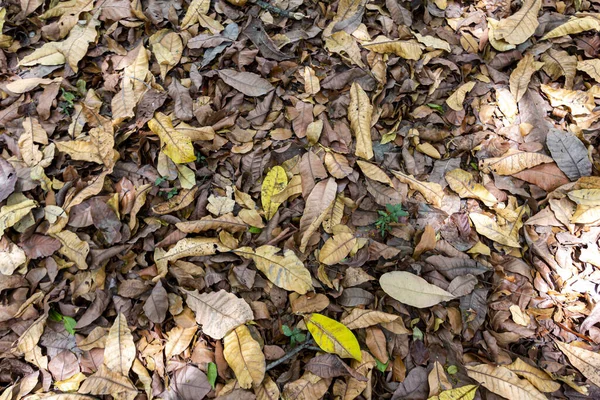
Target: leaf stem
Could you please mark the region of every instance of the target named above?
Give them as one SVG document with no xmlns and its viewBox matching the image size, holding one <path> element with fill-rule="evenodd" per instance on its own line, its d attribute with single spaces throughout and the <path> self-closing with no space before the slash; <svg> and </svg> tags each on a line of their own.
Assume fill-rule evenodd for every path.
<svg viewBox="0 0 600 400">
<path fill-rule="evenodd" d="M 287 361 L 305 349 L 312 347 L 313 342 L 312 338 L 308 338 L 304 343 L 293 349 L 291 351 L 281 358 L 272 362 L 266 366 L 266 371 L 268 371 Z"/>
</svg>

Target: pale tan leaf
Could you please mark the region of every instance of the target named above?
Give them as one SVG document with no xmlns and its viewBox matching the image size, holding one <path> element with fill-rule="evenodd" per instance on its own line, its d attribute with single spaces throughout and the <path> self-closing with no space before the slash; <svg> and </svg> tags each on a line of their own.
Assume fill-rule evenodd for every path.
<svg viewBox="0 0 600 400">
<path fill-rule="evenodd" d="M 333 265 L 338 263 L 348 256 L 357 243 L 357 238 L 351 233 L 339 233 L 328 239 L 319 252 L 319 261 L 327 265 Z"/>
<path fill-rule="evenodd" d="M 103 164 L 103 160 L 98 153 L 96 146 L 92 142 L 84 140 L 73 140 L 67 141 L 55 142 L 56 146 L 59 151 L 67 154 L 74 160 L 93 162 L 99 164 Z"/>
<path fill-rule="evenodd" d="M 494 34 L 497 39 L 502 39 L 511 44 L 517 45 L 523 43 L 533 35 L 539 24 L 537 15 L 541 8 L 542 4 L 542 0 L 525 0 L 519 11 L 507 18 L 500 20 L 495 30 Z"/>
<path fill-rule="evenodd" d="M 512 363 L 505 366 L 507 368 L 523 378 L 527 379 L 532 384 L 541 392 L 550 393 L 560 389 L 561 385 L 557 382 L 553 381 L 551 377 L 544 371 L 530 365 L 519 358 L 518 358 Z"/>
<path fill-rule="evenodd" d="M 228 332 L 245 323 L 254 319 L 252 310 L 246 301 L 224 290 L 217 292 L 199 294 L 197 290 L 193 291 L 182 290 L 186 295 L 186 302 L 196 315 L 196 322 L 201 325 L 203 333 L 215 339 L 222 339 Z"/>
<path fill-rule="evenodd" d="M 600 189 L 579 189 L 570 191 L 567 195 L 572 201 L 579 205 L 594 207 L 596 206 L 600 206 Z"/>
<path fill-rule="evenodd" d="M 261 385 L 254 387 L 254 390 L 257 400 L 276 400 L 280 399 L 280 391 L 278 385 L 266 374 L 265 377 Z"/>
<path fill-rule="evenodd" d="M 302 377 L 294 381 L 285 384 L 282 395 L 282 400 L 310 400 L 321 399 L 326 394 L 331 382 L 331 378 L 325 379 L 326 378 L 321 378 L 309 372 L 305 372 Z"/>
<path fill-rule="evenodd" d="M 428 395 L 431 397 L 438 395 L 443 391 L 452 389 L 452 385 L 449 382 L 443 367 L 439 361 L 435 361 L 433 367 L 428 376 L 428 381 L 430 390 Z"/>
<path fill-rule="evenodd" d="M 500 175 L 512 175 L 524 170 L 531 168 L 544 163 L 551 163 L 555 161 L 552 158 L 546 155 L 539 153 L 523 152 L 511 149 L 500 157 L 489 158 L 482 160 L 480 160 L 479 165 L 480 170 L 485 173 L 495 172 Z"/>
<path fill-rule="evenodd" d="M 265 357 L 258 342 L 252 337 L 249 329 L 245 325 L 241 325 L 226 335 L 224 339 L 224 347 L 223 354 L 227 362 L 234 372 L 239 384 L 243 388 L 248 388 L 261 384 L 265 376 L 265 367 L 266 369 Z"/>
<path fill-rule="evenodd" d="M 452 300 L 456 297 L 448 292 L 436 286 L 429 283 L 422 278 L 414 274 L 403 271 L 395 271 L 383 274 L 380 279 L 381 288 L 390 296 L 400 302 L 414 307 L 421 308 L 430 307 L 444 301 Z"/>
<path fill-rule="evenodd" d="M 486 189 L 483 185 L 476 183 L 472 175 L 466 171 L 459 168 L 446 173 L 445 178 L 451 189 L 457 193 L 462 198 L 473 198 L 481 200 L 486 206 L 490 207 L 497 203 L 498 201 L 495 196 Z"/>
<path fill-rule="evenodd" d="M 324 162 L 330 174 L 334 177 L 338 179 L 343 179 L 347 177 L 352 174 L 354 170 L 350 166 L 348 161 L 346 157 L 341 154 L 333 152 L 327 152 L 324 158 Z"/>
<path fill-rule="evenodd" d="M 357 163 L 364 175 L 370 179 L 386 184 L 394 188 L 391 178 L 380 168 L 374 164 L 370 163 L 360 160 L 356 160 Z"/>
<path fill-rule="evenodd" d="M 160 203 L 152 207 L 152 211 L 157 214 L 163 215 L 178 211 L 186 207 L 191 204 L 195 200 L 195 196 L 199 189 L 197 186 L 191 189 L 184 189 L 180 190 L 178 194 L 167 200 L 166 202 Z"/>
<path fill-rule="evenodd" d="M 254 250 L 249 247 L 242 247 L 235 250 L 233 252 L 247 259 L 252 259 L 259 270 L 264 273 L 267 278 L 277 286 L 289 291 L 293 291 L 304 294 L 313 289 L 311 276 L 310 272 L 298 258 L 292 250 L 287 249 L 283 251 L 283 256 L 277 255 L 281 250 L 274 246 L 268 245 L 263 245 Z"/>
<path fill-rule="evenodd" d="M 37 202 L 28 199 L 22 202 L 15 204 L 2 206 L 0 209 L 0 239 L 4 234 L 5 230 L 15 225 L 30 213 L 30 211 L 38 206 Z"/>
<path fill-rule="evenodd" d="M 442 187 L 438 184 L 434 182 L 426 182 L 420 181 L 415 178 L 411 175 L 406 175 L 397 171 L 391 171 L 401 182 L 409 185 L 411 189 L 415 190 L 422 194 L 423 196 L 429 203 L 438 208 L 442 207 L 442 203 L 444 195 Z"/>
<path fill-rule="evenodd" d="M 521 247 L 518 240 L 518 232 L 511 230 L 510 226 L 501 226 L 493 219 L 484 214 L 470 213 L 469 216 L 474 225 L 478 233 L 494 241 L 507 246 L 519 248 Z"/>
<path fill-rule="evenodd" d="M 104 356 L 104 365 L 111 371 L 124 376 L 128 375 L 136 355 L 136 349 L 131 332 L 127 324 L 126 318 L 123 314 L 119 313 L 108 333 L 105 345 Z"/>
<path fill-rule="evenodd" d="M 311 235 L 317 230 L 328 214 L 328 210 L 332 207 L 337 195 L 337 184 L 333 178 L 330 178 L 317 183 L 306 200 L 304 212 L 300 220 L 300 234 L 301 240 L 299 248 L 301 252 L 305 251 Z"/>
<path fill-rule="evenodd" d="M 267 80 L 256 74 L 248 72 L 240 72 L 229 69 L 223 69 L 218 71 L 219 77 L 227 84 L 247 96 L 254 97 L 258 97 L 266 94 L 273 90 L 274 86 Z"/>
<path fill-rule="evenodd" d="M 400 316 L 379 311 L 353 308 L 350 314 L 343 318 L 340 322 L 348 328 L 352 330 L 362 328 L 366 328 L 374 325 L 388 323 L 397 320 Z"/>
<path fill-rule="evenodd" d="M 109 370 L 106 366 L 101 365 L 96 373 L 90 376 L 84 381 L 79 390 L 79 393 L 85 394 L 102 395 L 109 395 L 118 396 L 127 393 L 136 395 L 138 391 L 136 387 L 132 383 L 127 376 L 122 375 L 121 373 Z"/>
<path fill-rule="evenodd" d="M 199 238 L 185 238 L 180 240 L 159 260 L 154 260 L 157 261 L 164 260 L 171 261 L 175 261 L 181 258 L 196 256 L 203 256 L 216 254 L 217 251 L 224 252 L 230 251 L 230 249 L 222 245 L 218 239 L 214 238 Z"/>
<path fill-rule="evenodd" d="M 320 83 L 318 78 L 313 68 L 309 67 L 305 67 L 303 75 L 304 79 L 304 89 L 307 94 L 312 95 L 316 95 L 320 90 Z"/>
<path fill-rule="evenodd" d="M 51 79 L 47 78 L 26 78 L 24 79 L 18 79 L 7 84 L 6 85 L 6 89 L 16 94 L 21 94 L 26 93 L 36 88 L 40 85 L 46 85 L 50 84 L 54 82 L 61 82 L 62 78 Z"/>
<path fill-rule="evenodd" d="M 86 258 L 90 249 L 88 243 L 80 239 L 74 232 L 68 231 L 62 231 L 50 236 L 59 240 L 61 244 L 61 247 L 58 252 L 63 255 L 75 263 L 75 264 L 79 269 L 83 270 L 88 268 Z"/>
<path fill-rule="evenodd" d="M 575 345 L 556 341 L 557 347 L 565 354 L 572 365 L 576 368 L 588 379 L 596 385 L 600 385 L 600 354 L 582 348 Z"/>
<path fill-rule="evenodd" d="M 16 270 L 26 263 L 27 257 L 24 251 L 19 247 L 5 238 L 0 241 L 0 273 L 6 276 L 9 276 L 13 274 L 15 270 Z"/>
<path fill-rule="evenodd" d="M 376 53 L 385 54 L 394 54 L 408 60 L 419 60 L 422 54 L 421 47 L 417 41 L 411 40 L 396 40 L 388 38 L 385 36 L 378 36 L 371 42 L 362 44 L 363 47 Z"/>
<path fill-rule="evenodd" d="M 507 51 L 515 49 L 516 45 L 508 43 L 504 40 L 497 37 L 495 33 L 497 29 L 499 21 L 492 18 L 487 18 L 488 24 L 488 38 L 490 43 L 495 50 L 502 51 Z"/>
<path fill-rule="evenodd" d="M 101 23 L 94 17 L 84 26 L 78 24 L 71 30 L 67 39 L 60 43 L 60 47 L 58 49 L 64 56 L 66 61 L 74 72 L 78 73 L 78 64 L 83 58 L 87 54 L 89 43 L 95 42 L 97 34 L 96 29 Z"/>
<path fill-rule="evenodd" d="M 337 53 L 343 56 L 346 54 L 351 61 L 359 67 L 364 68 L 365 66 L 361 58 L 360 49 L 356 41 L 356 39 L 346 32 L 342 30 L 334 33 L 332 35 L 325 38 L 325 48 L 332 53 Z"/>
<path fill-rule="evenodd" d="M 361 86 L 355 81 L 350 88 L 350 102 L 348 108 L 348 118 L 350 121 L 351 128 L 356 137 L 356 147 L 355 152 L 356 156 L 369 160 L 373 157 L 372 141 L 370 132 L 371 128 L 371 121 L 373 113 L 373 107 L 368 96 Z"/>
<path fill-rule="evenodd" d="M 187 29 L 198 21 L 199 15 L 205 15 L 208 13 L 210 5 L 210 0 L 193 0 L 190 4 L 183 19 L 181 23 L 181 29 Z"/>
<path fill-rule="evenodd" d="M 573 55 L 569 55 L 569 53 L 563 50 L 556 50 L 551 48 L 541 55 L 541 59 L 544 63 L 543 70 L 554 80 L 558 80 L 561 76 L 565 76 L 565 89 L 571 89 L 573 85 L 573 81 L 575 76 L 578 63 L 577 57 Z"/>
<path fill-rule="evenodd" d="M 541 91 L 547 96 L 550 101 L 550 104 L 554 107 L 565 106 L 570 110 L 573 115 L 587 115 L 591 113 L 595 107 L 595 103 L 593 93 L 590 91 L 572 90 L 556 88 L 550 87 L 552 86 L 542 84 L 540 87 Z"/>
<path fill-rule="evenodd" d="M 582 60 L 577 62 L 577 70 L 583 71 L 593 78 L 596 82 L 600 82 L 600 59 L 590 59 L 588 60 Z"/>
<path fill-rule="evenodd" d="M 196 326 L 185 328 L 180 326 L 176 326 L 167 333 L 167 341 L 164 349 L 165 357 L 168 361 L 172 357 L 180 354 L 188 348 L 197 330 Z"/>
<path fill-rule="evenodd" d="M 577 34 L 585 31 L 592 30 L 600 31 L 600 20 L 592 16 L 586 16 L 581 18 L 573 17 L 568 21 L 549 32 L 540 40 L 544 40 L 554 38 L 561 37 L 561 36 Z"/>
<path fill-rule="evenodd" d="M 446 99 L 446 103 L 452 110 L 459 111 L 463 110 L 463 105 L 466 95 L 472 90 L 475 85 L 475 81 L 471 81 L 462 85 L 455 91 Z"/>
<path fill-rule="evenodd" d="M 531 54 L 527 53 L 519 62 L 511 74 L 509 82 L 510 84 L 510 90 L 517 102 L 521 99 L 527 90 L 532 75 L 545 64 L 542 62 L 536 62 Z"/>
<path fill-rule="evenodd" d="M 183 43 L 181 38 L 177 33 L 164 30 L 160 30 L 151 36 L 149 40 L 153 53 L 158 62 L 160 68 L 162 80 L 164 80 L 168 71 L 179 63 L 183 50 Z"/>
<path fill-rule="evenodd" d="M 60 65 L 64 64 L 66 61 L 65 57 L 60 50 L 60 43 L 50 42 L 45 44 L 36 50 L 32 53 L 25 57 L 19 62 L 19 66 L 33 66 L 38 64 L 47 66 Z"/>
<path fill-rule="evenodd" d="M 427 47 L 431 49 L 435 49 L 442 50 L 449 52 L 451 52 L 450 44 L 446 41 L 433 36 L 426 35 L 422 35 L 414 31 L 413 34 L 419 42 L 423 44 Z"/>
<path fill-rule="evenodd" d="M 546 400 L 548 399 L 526 380 L 519 379 L 515 373 L 502 366 L 496 366 L 484 364 L 473 366 L 466 366 L 468 376 L 479 382 L 489 390 L 508 399 L 537 400 Z"/>
<path fill-rule="evenodd" d="M 43 315 L 36 320 L 22 333 L 17 342 L 14 350 L 18 353 L 22 354 L 26 354 L 32 352 L 37 345 L 44 331 L 45 326 L 47 317 Z"/>
</svg>

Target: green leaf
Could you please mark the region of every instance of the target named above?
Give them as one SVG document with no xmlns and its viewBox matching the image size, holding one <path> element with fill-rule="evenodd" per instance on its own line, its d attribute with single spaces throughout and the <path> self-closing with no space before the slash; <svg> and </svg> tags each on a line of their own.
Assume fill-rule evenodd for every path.
<svg viewBox="0 0 600 400">
<path fill-rule="evenodd" d="M 453 375 L 457 373 L 458 373 L 458 367 L 455 365 L 449 365 L 446 370 L 448 374 Z"/>
<path fill-rule="evenodd" d="M 384 364 L 377 359 L 375 359 L 377 365 L 376 366 L 379 371 L 383 373 L 384 372 L 387 370 L 387 365 L 388 367 L 389 362 Z"/>
<path fill-rule="evenodd" d="M 74 335 L 75 333 L 75 327 L 77 323 L 77 322 L 74 318 L 66 316 L 63 316 L 63 323 L 65 328 L 69 334 Z"/>
<path fill-rule="evenodd" d="M 417 327 L 415 326 L 413 329 L 413 338 L 419 340 L 423 341 L 424 337 L 424 335 L 422 331 Z"/>
<path fill-rule="evenodd" d="M 288 325 L 283 325 L 282 327 L 282 331 L 286 337 L 291 337 L 293 336 L 293 332 Z"/>
<path fill-rule="evenodd" d="M 258 234 L 262 232 L 262 229 L 257 227 L 252 226 L 249 228 L 249 232 L 254 234 Z"/>
<path fill-rule="evenodd" d="M 436 104 L 430 103 L 428 103 L 427 106 L 435 110 L 443 113 L 444 110 L 442 106 Z"/>
<path fill-rule="evenodd" d="M 213 362 L 209 362 L 207 366 L 207 378 L 213 389 L 215 389 L 215 385 L 218 374 L 217 371 L 217 367 L 215 363 Z"/>
<path fill-rule="evenodd" d="M 51 321 L 59 322 L 63 320 L 63 316 L 57 311 L 53 309 L 50 309 L 48 316 Z"/>
</svg>

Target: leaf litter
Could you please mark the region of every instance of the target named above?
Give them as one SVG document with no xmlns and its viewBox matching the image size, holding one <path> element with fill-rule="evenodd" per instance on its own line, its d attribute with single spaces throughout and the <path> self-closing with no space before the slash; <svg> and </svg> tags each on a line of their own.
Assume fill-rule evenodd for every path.
<svg viewBox="0 0 600 400">
<path fill-rule="evenodd" d="M 314 399 L 561 399 L 600 398 L 600 295 L 600 180 L 598 174 L 600 7 L 596 2 L 527 0 L 512 2 L 400 1 L 396 0 L 319 2 L 219 0 L 133 1 L 8 1 L 0 7 L 0 329 L 3 338 L 0 377 L 1 399 L 199 399 L 203 398 Z"/>
</svg>

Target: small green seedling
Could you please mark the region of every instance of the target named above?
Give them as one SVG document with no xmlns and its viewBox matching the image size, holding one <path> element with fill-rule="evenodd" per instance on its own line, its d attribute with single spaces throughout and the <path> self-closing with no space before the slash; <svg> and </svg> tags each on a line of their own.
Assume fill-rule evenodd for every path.
<svg viewBox="0 0 600 400">
<path fill-rule="evenodd" d="M 156 185 L 154 186 L 158 186 L 167 180 L 167 178 L 165 177 L 157 177 L 154 184 Z"/>
<path fill-rule="evenodd" d="M 289 326 L 283 324 L 282 329 L 284 335 L 290 338 L 290 345 L 295 348 L 296 344 L 304 342 L 306 339 L 306 334 L 302 333 L 302 331 L 298 328 L 297 327 L 292 330 Z"/>
<path fill-rule="evenodd" d="M 178 189 L 177 188 L 173 188 L 169 191 L 168 191 L 166 195 L 167 199 L 170 199 L 176 195 L 177 195 L 178 191 Z"/>
<path fill-rule="evenodd" d="M 402 204 L 391 205 L 393 204 L 386 204 L 386 211 L 378 210 L 379 217 L 375 223 L 375 225 L 379 230 L 382 237 L 385 237 L 388 232 L 391 231 L 390 223 L 397 223 L 399 218 L 408 216 L 408 213 L 402 209 Z"/>
<path fill-rule="evenodd" d="M 77 323 L 77 322 L 74 318 L 66 316 L 64 316 L 57 311 L 53 309 L 51 309 L 49 313 L 49 316 L 50 320 L 57 322 L 63 322 L 65 329 L 69 334 L 74 335 L 75 333 L 75 327 Z"/>
<path fill-rule="evenodd" d="M 387 363 L 383 363 L 377 359 L 375 359 L 376 363 L 376 366 L 379 371 L 382 372 L 382 373 L 386 371 L 389 364 L 389 360 Z"/>
<path fill-rule="evenodd" d="M 76 97 L 76 95 L 61 88 L 62 93 L 60 99 L 59 106 L 61 109 L 62 113 L 69 115 L 71 114 L 71 112 L 74 108 L 74 101 Z"/>
</svg>

